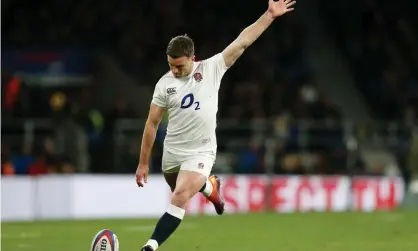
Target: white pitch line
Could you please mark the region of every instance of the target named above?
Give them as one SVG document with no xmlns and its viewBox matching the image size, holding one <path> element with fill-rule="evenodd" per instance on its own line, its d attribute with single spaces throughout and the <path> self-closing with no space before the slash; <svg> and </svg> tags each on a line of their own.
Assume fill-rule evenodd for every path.
<svg viewBox="0 0 418 251">
<path fill-rule="evenodd" d="M 23 244 L 19 243 L 18 245 L 17 243 L 17 248 L 22 249 L 31 249 L 32 247 L 32 245 L 27 244 Z"/>
<path fill-rule="evenodd" d="M 5 239 L 31 239 L 40 238 L 41 236 L 41 234 L 32 232 L 20 232 L 22 233 L 14 234 L 2 234 L 1 237 Z"/>
</svg>

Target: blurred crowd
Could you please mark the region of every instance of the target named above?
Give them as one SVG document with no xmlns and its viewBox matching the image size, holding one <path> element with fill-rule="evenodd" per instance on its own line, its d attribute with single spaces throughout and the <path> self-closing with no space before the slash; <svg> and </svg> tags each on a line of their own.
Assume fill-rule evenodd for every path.
<svg viewBox="0 0 418 251">
<path fill-rule="evenodd" d="M 382 0 L 367 0 L 341 1 L 321 0 L 321 15 L 329 31 L 337 45 L 348 61 L 358 89 L 367 103 L 374 117 L 379 120 L 388 121 L 397 121 L 401 124 L 396 130 L 396 134 L 402 142 L 391 148 L 395 155 L 402 175 L 407 183 L 411 179 L 413 169 L 417 170 L 416 137 L 410 130 L 418 125 L 418 19 L 416 15 L 416 3 L 405 0 L 396 1 Z"/>
<path fill-rule="evenodd" d="M 186 33 L 195 40 L 197 60 L 204 59 L 220 51 L 237 36 L 242 29 L 256 20 L 266 7 L 265 1 L 242 1 L 234 0 L 226 2 L 204 0 L 198 1 L 187 0 L 97 1 L 64 0 L 58 1 L 8 1 L 3 8 L 2 42 L 4 47 L 22 49 L 53 49 L 80 48 L 109 53 L 124 71 L 135 79 L 138 85 L 152 88 L 160 76 L 167 71 L 164 52 L 168 41 L 173 36 Z M 351 156 L 346 149 L 343 137 L 343 127 L 338 124 L 342 115 L 331 99 L 319 89 L 314 75 L 304 57 L 304 31 L 296 19 L 286 17 L 274 25 L 256 42 L 224 77 L 220 93 L 219 118 L 247 123 L 252 122 L 274 121 L 273 125 L 263 130 L 262 135 L 276 135 L 276 163 L 273 172 L 291 174 L 317 173 L 328 174 L 346 173 L 347 162 L 352 163 L 352 170 L 365 171 L 364 162 L 359 155 Z M 17 83 L 19 95 L 8 103 L 2 103 L 2 116 L 11 119 L 19 117 L 53 118 L 61 121 L 69 118 L 87 134 L 90 172 L 132 172 L 136 169 L 138 150 L 138 136 L 133 138 L 137 143 L 125 145 L 120 157 L 115 157 L 114 122 L 121 118 L 137 118 L 136 106 L 127 104 L 122 98 L 114 100 L 114 109 L 102 110 L 90 100 L 101 84 L 94 81 L 87 87 L 68 87 L 56 89 L 33 88 L 14 78 L 11 72 L 2 72 L 2 90 L 15 90 L 4 83 Z M 340 14 L 335 6 L 340 2 L 320 0 L 327 3 L 329 17 L 336 21 L 329 22 L 332 30 L 341 43 L 341 49 L 345 51 L 353 64 L 359 86 L 379 117 L 390 113 L 388 119 L 397 118 L 401 109 L 390 104 L 412 107 L 416 102 L 416 70 L 399 67 L 405 53 L 393 45 L 389 51 L 392 57 L 381 59 L 382 50 L 387 49 L 381 36 L 397 38 L 381 32 L 390 31 L 375 19 L 363 18 L 369 25 L 360 24 L 357 31 L 341 27 L 356 27 L 351 22 L 368 8 L 356 6 Z M 236 123 L 230 130 L 218 130 L 219 152 L 219 171 L 246 173 L 261 173 L 266 171 L 265 155 L 266 149 L 262 140 L 250 125 L 239 130 Z M 43 162 L 43 172 L 63 173 L 86 170 L 78 165 L 73 154 L 58 151 L 57 157 L 52 158 L 48 145 L 50 135 L 39 139 L 39 149 L 25 147 L 2 140 L 2 164 L 15 168 L 15 173 L 34 173 L 33 163 Z M 333 121 L 335 127 L 325 129 L 309 127 L 302 130 L 294 121 L 311 120 Z M 156 151 L 153 155 L 154 171 L 160 170 L 161 140 L 157 141 Z M 410 44 L 404 44 L 415 53 L 406 53 L 413 67 L 416 62 L 416 48 Z M 398 21 L 407 36 L 408 25 L 407 18 Z M 353 39 L 361 50 L 356 54 L 352 54 Z M 308 158 L 302 158 L 299 152 L 311 153 Z M 402 78 L 403 84 L 393 84 L 397 80 Z M 383 15 L 379 8 L 369 8 Z M 231 6 L 238 6 L 239 10 L 231 11 Z M 416 42 L 412 38 L 402 42 Z M 2 173 L 12 169 L 3 167 Z M 307 135 L 308 140 L 300 140 Z"/>
<path fill-rule="evenodd" d="M 23 145 L 21 149 L 16 149 L 10 148 L 8 144 L 2 145 L 2 156 L 1 160 L 2 164 L 2 174 L 5 175 L 33 175 L 31 176 L 50 174 L 70 174 L 76 172 L 76 168 L 68 157 L 57 154 L 54 150 L 54 141 L 50 138 L 45 138 L 41 145 L 37 145 L 33 146 L 29 145 Z"/>
<path fill-rule="evenodd" d="M 321 8 L 323 16 L 334 39 L 351 64 L 351 68 L 356 78 L 357 87 L 362 93 L 377 118 L 384 120 L 406 119 L 410 123 L 416 122 L 418 110 L 418 21 L 415 10 L 416 3 L 405 0 L 396 1 L 382 0 L 365 0 L 341 1 L 321 0 Z"/>
<path fill-rule="evenodd" d="M 129 74 L 136 77 L 138 84 L 153 86 L 161 75 L 168 70 L 164 54 L 166 45 L 170 38 L 176 35 L 186 33 L 194 39 L 196 46 L 196 56 L 199 61 L 220 51 L 237 36 L 242 29 L 256 20 L 266 7 L 265 3 L 235 1 L 236 3 L 221 4 L 211 1 L 170 1 L 166 0 L 150 1 L 88 1 L 66 0 L 57 3 L 50 1 L 18 1 L 10 3 L 6 12 L 3 31 L 5 44 L 17 48 L 90 48 L 94 50 L 107 50 L 113 52 L 114 56 Z M 223 83 L 220 116 L 239 119 L 266 118 L 288 111 L 300 118 L 335 116 L 336 111 L 327 98 L 319 95 L 315 89 L 315 79 L 303 57 L 304 45 L 304 33 L 295 19 L 285 18 L 273 26 L 246 54 L 226 76 Z M 303 105 L 299 91 L 302 86 L 307 86 L 304 95 L 317 102 L 314 109 Z M 231 12 L 228 8 L 240 5 L 240 12 Z M 254 67 L 262 65 L 267 67 Z"/>
</svg>

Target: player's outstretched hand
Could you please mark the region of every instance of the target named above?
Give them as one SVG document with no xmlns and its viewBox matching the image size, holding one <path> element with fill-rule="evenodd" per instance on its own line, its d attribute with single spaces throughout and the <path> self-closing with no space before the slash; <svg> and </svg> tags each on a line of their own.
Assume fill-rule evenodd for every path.
<svg viewBox="0 0 418 251">
<path fill-rule="evenodd" d="M 146 184 L 147 182 L 147 178 L 149 171 L 149 166 L 147 165 L 140 165 L 142 164 L 138 165 L 136 172 L 136 182 L 139 187 L 143 187 L 145 182 Z"/>
<path fill-rule="evenodd" d="M 294 10 L 294 8 L 290 8 L 297 2 L 293 0 L 278 0 L 280 1 L 269 0 L 269 4 L 268 11 L 274 19 L 275 18 L 283 15 L 286 13 Z"/>
</svg>

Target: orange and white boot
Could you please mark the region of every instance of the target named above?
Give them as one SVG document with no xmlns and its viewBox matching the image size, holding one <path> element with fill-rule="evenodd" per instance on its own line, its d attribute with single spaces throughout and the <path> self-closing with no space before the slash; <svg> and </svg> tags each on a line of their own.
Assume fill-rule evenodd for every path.
<svg viewBox="0 0 418 251">
<path fill-rule="evenodd" d="M 208 178 L 208 180 L 212 186 L 212 191 L 209 196 L 206 197 L 208 201 L 209 201 L 213 204 L 218 215 L 222 215 L 225 209 L 225 205 L 224 200 L 222 196 L 220 191 L 221 185 L 221 181 L 219 177 L 215 175 L 213 175 Z"/>
</svg>

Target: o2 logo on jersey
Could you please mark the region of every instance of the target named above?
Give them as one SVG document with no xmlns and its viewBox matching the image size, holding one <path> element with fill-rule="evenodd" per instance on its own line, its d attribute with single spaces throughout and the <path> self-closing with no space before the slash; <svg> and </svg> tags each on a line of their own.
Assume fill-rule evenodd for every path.
<svg viewBox="0 0 418 251">
<path fill-rule="evenodd" d="M 199 101 L 196 101 L 195 103 L 194 95 L 191 93 L 184 96 L 181 102 L 181 104 L 180 108 L 185 109 L 189 108 L 193 105 L 195 105 L 194 110 L 200 110 L 200 105 Z"/>
</svg>

